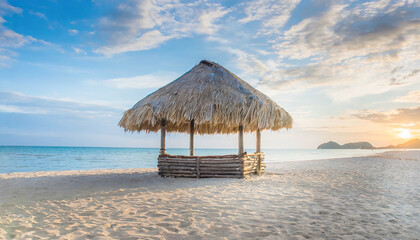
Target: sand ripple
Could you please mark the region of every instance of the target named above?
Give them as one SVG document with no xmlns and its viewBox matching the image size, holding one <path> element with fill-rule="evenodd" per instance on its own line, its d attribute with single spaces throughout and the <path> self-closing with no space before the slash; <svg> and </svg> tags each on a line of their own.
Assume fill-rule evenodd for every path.
<svg viewBox="0 0 420 240">
<path fill-rule="evenodd" d="M 266 175 L 243 180 L 233 179 L 168 179 L 157 177 L 156 169 L 105 170 L 16 174 L 0 175 L 0 239 L 52 239 L 250 239 L 420 239 L 420 182 L 418 178 L 420 171 L 420 160 L 395 160 L 388 157 L 357 158 L 284 163 L 270 166 Z"/>
</svg>

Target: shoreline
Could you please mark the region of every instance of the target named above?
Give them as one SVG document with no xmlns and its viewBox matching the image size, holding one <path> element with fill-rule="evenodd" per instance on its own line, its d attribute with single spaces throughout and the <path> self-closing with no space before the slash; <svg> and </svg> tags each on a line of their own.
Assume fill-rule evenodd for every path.
<svg viewBox="0 0 420 240">
<path fill-rule="evenodd" d="M 157 167 L 153 167 L 151 168 L 105 168 L 93 169 L 71 170 L 64 170 L 42 171 L 15 172 L 5 173 L 0 173 L 0 179 L 27 177 L 59 176 L 86 175 L 104 174 L 123 173 L 136 173 L 136 171 L 151 170 L 156 170 L 157 172 Z M 420 149 L 406 149 L 402 150 L 392 150 L 374 154 L 372 155 L 367 155 L 351 157 L 326 158 L 324 159 L 300 160 L 296 160 L 276 162 L 268 162 L 268 164 L 273 165 L 280 165 L 284 163 L 289 163 L 298 162 L 302 163 L 316 161 L 324 161 L 344 159 L 363 158 L 377 157 L 380 158 L 399 158 L 399 160 L 418 160 L 409 156 L 407 157 L 405 153 L 409 153 L 408 155 L 413 152 L 416 153 L 417 151 L 420 155 Z"/>
</svg>

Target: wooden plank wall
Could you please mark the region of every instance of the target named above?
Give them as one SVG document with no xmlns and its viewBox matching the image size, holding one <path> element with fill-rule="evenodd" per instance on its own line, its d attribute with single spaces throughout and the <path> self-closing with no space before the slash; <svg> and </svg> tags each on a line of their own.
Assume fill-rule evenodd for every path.
<svg viewBox="0 0 420 240">
<path fill-rule="evenodd" d="M 244 157 L 240 157 L 237 155 L 204 156 L 187 156 L 160 154 L 158 158 L 159 175 L 163 177 L 177 177 L 200 178 L 244 178 L 250 174 L 257 173 L 258 165 L 258 160 L 255 154 L 245 155 Z M 263 154 L 258 154 L 262 156 L 261 165 L 262 171 L 265 169 L 265 165 L 263 161 Z"/>
<path fill-rule="evenodd" d="M 254 154 L 247 154 L 244 160 L 244 173 L 245 175 L 254 174 L 258 174 L 259 164 L 258 159 L 259 157 L 261 161 L 260 164 L 260 169 L 261 174 L 265 171 L 265 167 L 266 167 L 264 160 L 265 156 L 264 153 L 258 153 Z"/>
</svg>

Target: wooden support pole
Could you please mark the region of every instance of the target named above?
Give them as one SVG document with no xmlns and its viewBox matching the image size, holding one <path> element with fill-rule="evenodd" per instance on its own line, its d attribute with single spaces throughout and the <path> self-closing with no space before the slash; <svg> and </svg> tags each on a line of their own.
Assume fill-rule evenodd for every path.
<svg viewBox="0 0 420 240">
<path fill-rule="evenodd" d="M 256 154 L 257 162 L 257 167 L 256 165 L 257 175 L 260 176 L 261 176 L 262 171 L 261 164 L 262 166 L 261 161 L 261 156 L 259 153 L 257 156 Z"/>
<path fill-rule="evenodd" d="M 161 120 L 161 143 L 160 154 L 166 154 L 166 120 L 162 119 L 164 120 Z"/>
<path fill-rule="evenodd" d="M 261 176 L 261 155 L 258 153 L 261 153 L 261 133 L 260 129 L 257 129 L 256 138 L 256 150 L 257 156 L 256 154 L 257 166 L 257 175 L 260 176 Z"/>
<path fill-rule="evenodd" d="M 261 133 L 259 128 L 256 133 L 256 153 L 260 153 L 261 151 Z"/>
<path fill-rule="evenodd" d="M 239 145 L 238 150 L 238 154 L 239 156 L 243 156 L 244 150 L 243 134 L 244 134 L 243 126 L 241 125 L 239 125 L 238 133 L 239 131 L 238 138 Z"/>
<path fill-rule="evenodd" d="M 190 125 L 190 149 L 189 147 L 190 152 L 190 156 L 194 156 L 194 120 L 191 120 Z"/>
</svg>

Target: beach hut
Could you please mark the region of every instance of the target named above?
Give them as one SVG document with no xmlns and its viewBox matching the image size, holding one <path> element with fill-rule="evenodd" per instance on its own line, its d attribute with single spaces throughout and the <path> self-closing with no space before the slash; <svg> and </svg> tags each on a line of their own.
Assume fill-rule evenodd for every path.
<svg viewBox="0 0 420 240">
<path fill-rule="evenodd" d="M 271 99 L 220 65 L 210 61 L 204 60 L 174 81 L 159 89 L 138 102 L 130 109 L 126 111 L 118 124 L 127 131 L 161 132 L 161 145 L 158 160 L 159 175 L 166 177 L 195 177 L 199 178 L 216 177 L 243 178 L 251 174 L 261 175 L 265 168 L 264 155 L 261 151 L 261 130 L 278 130 L 284 128 L 291 128 L 293 120 L 289 113 L 279 106 Z M 194 134 L 231 134 L 238 133 L 238 155 L 197 156 L 194 153 Z M 190 156 L 171 155 L 166 152 L 166 132 L 173 132 L 188 133 L 190 137 Z M 256 153 L 244 153 L 243 134 L 251 132 L 256 132 Z"/>
</svg>

